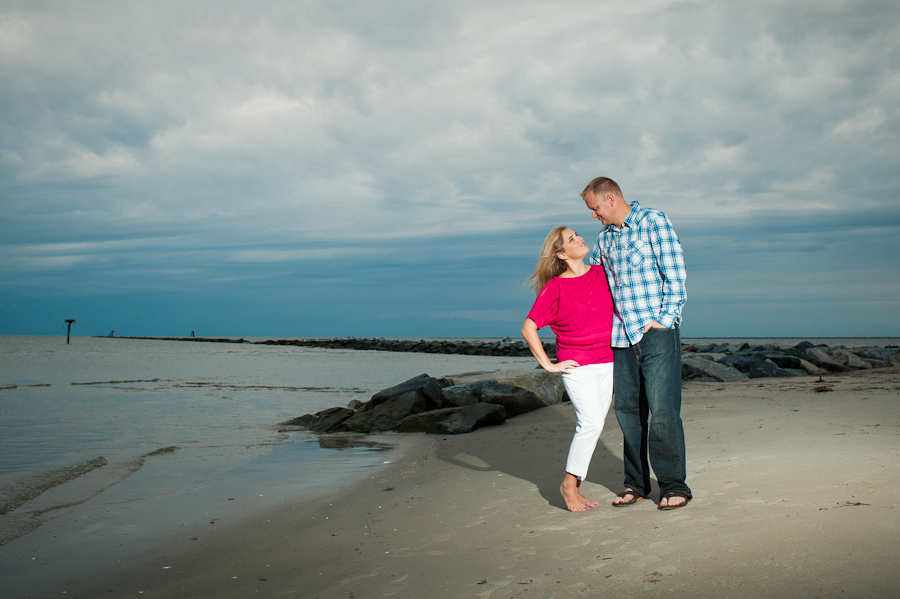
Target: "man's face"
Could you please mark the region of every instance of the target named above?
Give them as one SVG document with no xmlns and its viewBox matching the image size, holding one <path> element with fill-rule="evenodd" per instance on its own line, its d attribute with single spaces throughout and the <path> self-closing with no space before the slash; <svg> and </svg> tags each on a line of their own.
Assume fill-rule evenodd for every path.
<svg viewBox="0 0 900 599">
<path fill-rule="evenodd" d="M 609 195 L 605 197 L 598 196 L 592 193 L 587 193 L 584 198 L 585 204 L 592 214 L 592 218 L 599 220 L 604 225 L 608 225 L 612 223 L 613 210 L 614 202 Z"/>
</svg>

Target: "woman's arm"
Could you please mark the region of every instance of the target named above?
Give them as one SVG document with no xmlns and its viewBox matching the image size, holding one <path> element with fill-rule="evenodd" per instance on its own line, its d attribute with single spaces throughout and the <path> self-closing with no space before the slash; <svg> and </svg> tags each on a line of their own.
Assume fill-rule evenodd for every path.
<svg viewBox="0 0 900 599">
<path fill-rule="evenodd" d="M 569 373 L 572 368 L 578 367 L 578 363 L 572 360 L 568 360 L 555 364 L 550 361 L 544 349 L 541 341 L 538 335 L 538 329 L 536 324 L 532 319 L 527 318 L 523 326 L 521 333 L 523 337 L 526 341 L 533 355 L 542 367 L 549 372 L 554 372 Z"/>
</svg>

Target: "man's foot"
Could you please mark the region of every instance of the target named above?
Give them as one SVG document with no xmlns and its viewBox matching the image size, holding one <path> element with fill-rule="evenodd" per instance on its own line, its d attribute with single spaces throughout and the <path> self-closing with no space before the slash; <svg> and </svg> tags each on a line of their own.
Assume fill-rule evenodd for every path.
<svg viewBox="0 0 900 599">
<path fill-rule="evenodd" d="M 676 509 L 685 506 L 690 501 L 690 497 L 686 494 L 680 491 L 668 491 L 661 497 L 658 508 L 660 510 L 667 510 Z"/>
<path fill-rule="evenodd" d="M 633 489 L 627 488 L 616 495 L 616 497 L 612 503 L 614 507 L 622 507 L 634 504 L 642 498 Z"/>
</svg>

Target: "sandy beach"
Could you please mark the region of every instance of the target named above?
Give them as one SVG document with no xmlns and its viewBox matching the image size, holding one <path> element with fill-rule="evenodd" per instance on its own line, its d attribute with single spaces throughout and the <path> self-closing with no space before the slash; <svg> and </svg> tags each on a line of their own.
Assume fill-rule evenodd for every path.
<svg viewBox="0 0 900 599">
<path fill-rule="evenodd" d="M 368 479 L 310 499 L 247 518 L 219 518 L 202 529 L 192 529 L 153 552 L 126 560 L 98 576 L 77 579 L 40 597 L 320 597 L 589 597 L 593 596 L 790 597 L 897 597 L 900 587 L 895 571 L 900 552 L 900 468 L 900 368 L 805 377 L 760 379 L 728 384 L 687 383 L 683 409 L 693 501 L 684 510 L 657 511 L 656 493 L 628 508 L 613 508 L 610 501 L 622 485 L 621 434 L 611 411 L 583 491 L 603 506 L 577 515 L 567 512 L 557 490 L 576 417 L 569 403 L 518 416 L 499 426 L 457 436 L 410 435 L 401 457 Z"/>
</svg>

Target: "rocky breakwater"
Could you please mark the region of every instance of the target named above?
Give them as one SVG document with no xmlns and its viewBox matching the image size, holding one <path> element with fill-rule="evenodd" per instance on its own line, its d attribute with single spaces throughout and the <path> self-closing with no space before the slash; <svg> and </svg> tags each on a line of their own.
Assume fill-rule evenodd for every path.
<svg viewBox="0 0 900 599">
<path fill-rule="evenodd" d="M 471 432 L 482 426 L 500 425 L 509 417 L 567 400 L 560 375 L 547 372 L 541 369 L 522 371 L 502 371 L 458 374 L 438 379 L 424 374 L 376 393 L 366 403 L 352 402 L 351 406 L 330 408 L 314 414 L 308 414 L 280 423 L 284 430 L 308 429 L 318 433 L 372 433 L 389 431 L 406 432 L 423 432 L 431 434 L 458 434 Z"/>
<path fill-rule="evenodd" d="M 508 337 L 498 341 L 432 340 L 419 340 L 372 338 L 360 338 L 350 337 L 345 338 L 309 339 L 271 339 L 254 343 L 264 345 L 286 345 L 323 348 L 422 353 L 491 356 L 531 356 L 531 352 L 523 340 L 514 340 Z M 555 342 L 543 342 L 544 349 L 551 358 L 555 360 Z"/>
<path fill-rule="evenodd" d="M 690 345 L 682 347 L 682 379 L 712 382 L 728 382 L 755 378 L 801 376 L 831 372 L 845 372 L 854 370 L 900 366 L 900 351 L 895 347 L 862 347 L 852 348 L 817 345 L 804 341 L 794 346 L 784 348 L 774 345 L 728 344 Z"/>
<path fill-rule="evenodd" d="M 437 378 L 424 374 L 376 393 L 365 403 L 354 401 L 347 407 L 335 407 L 279 423 L 282 431 L 307 429 L 317 433 L 334 433 L 423 432 L 433 434 L 458 434 L 471 432 L 480 427 L 502 424 L 506 418 L 568 400 L 560 375 L 537 369 L 527 370 L 467 373 Z M 791 347 L 771 345 L 732 344 L 686 345 L 682 348 L 682 381 L 728 382 L 767 377 L 784 377 L 900 366 L 900 351 L 895 347 L 846 348 L 817 345 L 805 341 Z M 485 351 L 494 351 L 497 344 L 506 343 L 510 351 L 517 351 L 516 342 L 486 343 Z M 438 347 L 458 347 L 458 343 L 433 342 Z M 350 347 L 354 349 L 372 349 L 368 347 Z"/>
<path fill-rule="evenodd" d="M 532 356 L 525 341 L 508 338 L 493 341 L 441 340 L 421 340 L 349 337 L 345 338 L 277 339 L 268 339 L 261 341 L 249 341 L 242 338 L 178 337 L 118 336 L 114 339 L 130 339 L 219 343 L 229 343 L 307 347 L 330 349 L 344 349 L 417 353 L 450 354 L 485 356 Z M 542 343 L 547 354 L 551 359 L 555 359 L 555 342 L 546 341 Z M 109 338 L 107 335 L 98 338 Z"/>
</svg>

